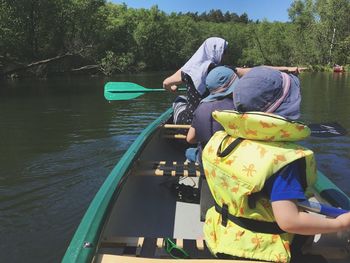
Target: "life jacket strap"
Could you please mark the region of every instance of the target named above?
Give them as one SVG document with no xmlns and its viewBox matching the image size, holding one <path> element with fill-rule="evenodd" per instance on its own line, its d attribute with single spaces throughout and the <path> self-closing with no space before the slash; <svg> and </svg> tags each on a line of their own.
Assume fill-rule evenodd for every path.
<svg viewBox="0 0 350 263">
<path fill-rule="evenodd" d="M 255 232 L 269 234 L 280 234 L 287 233 L 281 229 L 276 222 L 271 222 L 261 221 L 257 220 L 234 216 L 228 212 L 228 206 L 224 203 L 222 207 L 217 204 L 215 204 L 215 208 L 216 212 L 220 213 L 222 217 L 222 221 L 221 223 L 225 228 L 227 225 L 227 220 L 229 220 L 239 226 L 250 231 Z"/>
<path fill-rule="evenodd" d="M 221 142 L 217 150 L 217 156 L 222 158 L 225 157 L 231 153 L 244 139 L 242 138 L 237 138 L 224 149 L 223 151 L 221 150 L 223 142 L 229 137 L 231 136 L 227 134 Z"/>
<path fill-rule="evenodd" d="M 228 208 L 227 204 L 223 204 L 222 208 L 221 209 L 221 213 L 222 217 L 221 224 L 225 227 L 227 226 L 229 213 L 228 212 Z"/>
</svg>

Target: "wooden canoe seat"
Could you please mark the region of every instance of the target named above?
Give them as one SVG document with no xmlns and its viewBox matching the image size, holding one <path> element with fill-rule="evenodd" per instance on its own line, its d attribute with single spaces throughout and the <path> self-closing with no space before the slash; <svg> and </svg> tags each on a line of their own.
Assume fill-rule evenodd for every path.
<svg viewBox="0 0 350 263">
<path fill-rule="evenodd" d="M 163 131 L 162 133 L 164 138 L 171 139 L 175 139 L 186 140 L 186 138 L 187 132 L 190 127 L 190 125 L 172 124 L 165 124 L 163 127 Z"/>
<path fill-rule="evenodd" d="M 163 127 L 163 128 L 168 129 L 188 129 L 192 126 L 191 125 L 181 124 L 165 124 Z"/>
<path fill-rule="evenodd" d="M 155 175 L 162 176 L 181 176 L 198 177 L 202 174 L 204 174 L 202 170 L 201 166 L 195 163 L 186 163 L 168 162 L 162 161 L 156 166 Z"/>
<path fill-rule="evenodd" d="M 169 133 L 165 133 L 163 136 L 164 138 L 171 139 L 175 139 L 186 140 L 186 135 L 182 134 Z"/>
<path fill-rule="evenodd" d="M 197 177 L 204 176 L 204 172 L 202 167 L 198 164 L 194 163 L 179 162 L 171 161 L 158 161 L 156 162 L 139 162 L 139 168 L 136 174 L 139 175 L 145 175 L 168 176 L 178 176 L 193 177 Z"/>
<path fill-rule="evenodd" d="M 107 254 L 120 255 L 134 257 L 150 258 L 161 259 L 169 259 L 171 258 L 166 251 L 163 244 L 164 238 L 155 238 L 133 237 L 113 237 L 104 240 L 100 243 L 99 254 Z M 209 251 L 205 244 L 203 239 L 192 240 L 184 239 L 171 239 L 177 246 L 185 250 L 189 254 L 191 258 L 196 258 L 207 259 L 214 258 Z M 124 262 L 123 260 L 119 262 Z"/>
</svg>

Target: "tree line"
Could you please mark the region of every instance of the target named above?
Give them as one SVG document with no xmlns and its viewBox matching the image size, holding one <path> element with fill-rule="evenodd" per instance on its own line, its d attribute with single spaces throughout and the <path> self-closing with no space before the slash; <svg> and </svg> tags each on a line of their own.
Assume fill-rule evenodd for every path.
<svg viewBox="0 0 350 263">
<path fill-rule="evenodd" d="M 40 77 L 66 73 L 81 72 L 85 74 L 93 72 L 108 75 L 126 72 L 165 70 L 174 70 L 183 64 L 207 37 L 216 36 L 226 39 L 229 43 L 227 63 L 238 66 L 271 65 L 299 65 L 315 67 L 319 65 L 323 66 L 335 63 L 344 65 L 349 64 L 350 54 L 350 0 L 295 0 L 288 9 L 290 22 L 251 21 L 246 13 L 239 15 L 229 12 L 223 13 L 219 10 L 213 10 L 201 14 L 195 13 L 165 13 L 155 6 L 149 9 L 138 9 L 130 8 L 125 4 L 116 4 L 103 0 L 0 0 L 0 77 L 35 75 Z"/>
</svg>

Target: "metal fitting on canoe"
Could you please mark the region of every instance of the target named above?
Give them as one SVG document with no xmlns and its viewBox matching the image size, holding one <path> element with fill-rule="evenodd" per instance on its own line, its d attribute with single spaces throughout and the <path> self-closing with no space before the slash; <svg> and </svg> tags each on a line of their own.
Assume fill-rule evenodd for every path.
<svg viewBox="0 0 350 263">
<path fill-rule="evenodd" d="M 93 246 L 94 245 L 90 242 L 85 241 L 83 245 L 83 248 L 92 248 Z"/>
</svg>

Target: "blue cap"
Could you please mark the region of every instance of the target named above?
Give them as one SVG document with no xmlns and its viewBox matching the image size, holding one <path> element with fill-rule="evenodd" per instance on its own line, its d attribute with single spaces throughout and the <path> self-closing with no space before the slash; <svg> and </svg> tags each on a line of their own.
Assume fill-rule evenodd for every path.
<svg viewBox="0 0 350 263">
<path fill-rule="evenodd" d="M 256 67 L 252 69 L 239 80 L 233 94 L 233 100 L 236 110 L 241 112 L 252 111 L 271 112 L 282 116 L 289 119 L 295 120 L 299 118 L 300 114 L 300 104 L 301 100 L 300 91 L 300 82 L 298 78 L 291 74 L 281 73 L 280 71 L 261 66 L 262 67 Z M 286 81 L 289 85 L 285 85 Z"/>
<path fill-rule="evenodd" d="M 217 100 L 227 96 L 232 93 L 238 81 L 238 80 L 237 76 L 233 70 L 227 67 L 223 66 L 218 66 L 211 70 L 207 76 L 206 81 L 206 87 L 209 91 L 211 93 L 207 97 L 202 100 L 202 102 L 207 102 Z"/>
</svg>

